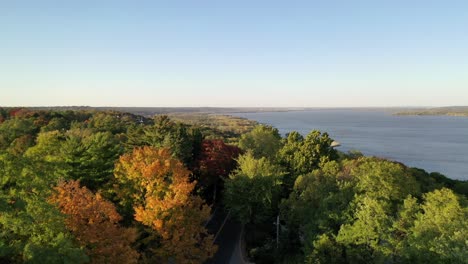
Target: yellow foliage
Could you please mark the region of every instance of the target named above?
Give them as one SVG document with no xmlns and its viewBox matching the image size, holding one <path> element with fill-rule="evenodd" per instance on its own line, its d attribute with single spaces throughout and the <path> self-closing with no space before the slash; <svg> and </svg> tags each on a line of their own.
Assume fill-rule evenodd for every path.
<svg viewBox="0 0 468 264">
<path fill-rule="evenodd" d="M 207 233 L 204 224 L 209 217 L 210 209 L 199 196 L 191 195 L 196 183 L 189 180 L 190 171 L 185 168 L 181 162 L 173 158 L 169 150 L 147 147 L 133 149 L 133 153 L 122 156 L 116 165 L 115 176 L 121 184 L 127 185 L 127 190 L 136 191 L 133 202 L 133 206 L 135 213 L 135 220 L 140 222 L 152 228 L 160 239 L 160 246 L 154 249 L 154 253 L 159 257 L 165 259 L 173 259 L 177 263 L 202 263 L 212 256 L 216 250 L 216 246 L 212 243 L 213 237 Z"/>
</svg>

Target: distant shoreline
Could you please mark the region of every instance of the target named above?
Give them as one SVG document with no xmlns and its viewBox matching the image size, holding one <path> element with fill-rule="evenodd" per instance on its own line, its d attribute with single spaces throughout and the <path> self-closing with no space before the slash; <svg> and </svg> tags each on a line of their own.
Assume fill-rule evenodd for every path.
<svg viewBox="0 0 468 264">
<path fill-rule="evenodd" d="M 400 116 L 442 116 L 461 117 L 468 117 L 468 113 L 429 113 L 411 112 L 405 113 L 407 112 L 400 112 L 393 115 Z"/>
<path fill-rule="evenodd" d="M 107 111 L 119 111 L 146 116 L 160 114 L 188 113 L 195 114 L 225 114 L 248 113 L 279 112 L 313 111 L 328 110 L 349 110 L 354 111 L 358 110 L 367 111 L 387 111 L 391 112 L 411 110 L 414 109 L 419 109 L 414 107 L 123 107 L 101 106 L 93 107 L 95 106 L 0 106 L 0 108 L 22 108 L 36 110 L 54 110 L 63 111 L 72 110 Z"/>
<path fill-rule="evenodd" d="M 402 116 L 447 116 L 464 117 L 468 117 L 468 106 L 458 106 L 456 107 L 443 107 L 437 108 L 421 109 L 397 112 L 395 115 Z"/>
<path fill-rule="evenodd" d="M 420 107 L 121 107 L 101 106 L 97 107 L 87 106 L 46 106 L 24 107 L 20 106 L 14 107 L 4 107 L 0 106 L 0 108 L 22 108 L 36 110 L 51 110 L 66 111 L 70 110 L 75 111 L 83 110 L 96 111 L 116 111 L 125 112 L 145 116 L 151 116 L 165 114 L 219 114 L 224 115 L 250 113 L 294 112 L 313 111 L 336 110 L 363 111 L 383 111 L 388 112 L 396 116 L 445 116 L 468 117 L 468 106 L 440 107 L 436 108 Z"/>
</svg>

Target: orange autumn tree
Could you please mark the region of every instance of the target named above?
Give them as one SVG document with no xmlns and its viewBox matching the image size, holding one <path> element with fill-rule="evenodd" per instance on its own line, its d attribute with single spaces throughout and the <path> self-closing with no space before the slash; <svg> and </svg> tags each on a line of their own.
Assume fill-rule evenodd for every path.
<svg viewBox="0 0 468 264">
<path fill-rule="evenodd" d="M 172 260 L 176 263 L 202 263 L 212 256 L 217 249 L 213 244 L 213 236 L 208 234 L 204 226 L 210 215 L 210 209 L 200 197 L 192 194 L 196 183 L 189 180 L 190 173 L 179 160 L 174 159 L 169 150 L 149 147 L 135 148 L 132 153 L 121 156 L 115 168 L 115 177 L 119 186 L 117 192 L 124 206 L 129 204 L 133 205 L 135 219 L 147 226 L 151 227 L 159 241 L 158 246 L 152 249 L 158 260 Z"/>
<path fill-rule="evenodd" d="M 102 198 L 99 194 L 95 194 L 85 187 L 81 187 L 78 181 L 61 181 L 55 189 L 56 191 L 50 199 L 51 202 L 57 204 L 62 213 L 68 216 L 66 220 L 66 224 L 68 228 L 75 236 L 79 244 L 85 247 L 88 255 L 91 259 L 91 263 L 137 263 L 139 256 L 138 252 L 133 249 L 131 245 L 136 239 L 136 230 L 119 226 L 118 222 L 122 219 L 112 203 Z"/>
</svg>

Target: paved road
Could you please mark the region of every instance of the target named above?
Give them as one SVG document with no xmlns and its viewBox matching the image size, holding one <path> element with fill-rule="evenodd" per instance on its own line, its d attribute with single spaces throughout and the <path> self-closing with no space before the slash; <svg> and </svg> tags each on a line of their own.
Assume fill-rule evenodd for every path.
<svg viewBox="0 0 468 264">
<path fill-rule="evenodd" d="M 215 242 L 218 246 L 218 250 L 214 257 L 210 260 L 205 263 L 209 264 L 244 264 L 244 263 L 240 246 L 240 243 L 242 228 L 241 224 L 234 220 L 228 217 L 223 227 L 216 238 Z M 213 218 L 209 225 L 206 227 L 215 235 L 217 229 L 218 231 L 227 215 L 227 213 L 220 210 Z M 223 221 L 219 221 L 220 218 Z"/>
<path fill-rule="evenodd" d="M 237 237 L 236 244 L 236 245 L 233 253 L 230 259 L 229 264 L 251 264 L 249 263 L 244 261 L 243 253 L 242 248 L 242 235 L 243 229 L 241 226 L 241 231 L 240 229 Z M 239 224 L 238 224 L 239 226 L 241 225 Z"/>
</svg>

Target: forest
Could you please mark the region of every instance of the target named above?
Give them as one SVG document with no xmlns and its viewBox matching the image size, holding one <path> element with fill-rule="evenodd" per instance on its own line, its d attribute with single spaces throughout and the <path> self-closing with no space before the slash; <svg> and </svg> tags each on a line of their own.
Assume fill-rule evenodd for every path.
<svg viewBox="0 0 468 264">
<path fill-rule="evenodd" d="M 357 151 L 344 153 L 332 146 L 333 139 L 325 132 L 315 130 L 304 136 L 293 130 L 284 137 L 273 127 L 243 120 L 220 119 L 223 123 L 217 126 L 218 118 L 198 118 L 199 122 L 175 116 L 157 115 L 151 118 L 118 111 L 74 110 L 42 110 L 22 108 L 0 108 L 0 263 L 208 263 L 218 249 L 214 236 L 206 227 L 215 207 L 223 207 L 243 226 L 246 256 L 250 262 L 261 263 L 468 263 L 468 182 L 450 179 L 437 172 L 429 172 L 377 157 L 367 157 Z"/>
</svg>

